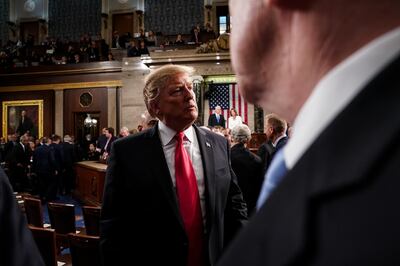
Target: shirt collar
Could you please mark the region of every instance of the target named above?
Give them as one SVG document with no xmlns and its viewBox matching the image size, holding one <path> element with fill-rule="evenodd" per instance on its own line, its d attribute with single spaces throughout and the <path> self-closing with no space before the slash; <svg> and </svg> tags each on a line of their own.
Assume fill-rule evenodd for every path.
<svg viewBox="0 0 400 266">
<path fill-rule="evenodd" d="M 161 121 L 158 122 L 158 127 L 161 140 L 163 146 L 165 146 L 169 144 L 173 139 L 177 133 L 176 131 L 170 128 Z M 191 126 L 185 130 L 184 133 L 189 142 L 193 143 L 194 137 L 193 127 Z"/>
<path fill-rule="evenodd" d="M 358 50 L 326 74 L 317 85 L 299 112 L 295 120 L 293 127 L 293 136 L 284 149 L 284 155 L 286 164 L 289 170 L 293 167 L 309 147 L 321 133 L 366 85 L 396 57 L 400 51 L 400 27 L 391 31 L 374 40 Z"/>
</svg>

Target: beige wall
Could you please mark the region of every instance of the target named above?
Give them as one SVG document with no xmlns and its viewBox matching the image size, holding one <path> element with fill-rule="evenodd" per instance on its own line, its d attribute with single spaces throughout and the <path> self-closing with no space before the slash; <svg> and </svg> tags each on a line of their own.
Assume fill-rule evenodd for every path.
<svg viewBox="0 0 400 266">
<path fill-rule="evenodd" d="M 58 136 L 63 136 L 63 129 L 64 131 L 63 123 L 63 119 L 64 115 L 63 111 L 64 107 L 64 91 L 62 90 L 56 90 L 55 93 L 55 134 L 60 135 Z"/>
<path fill-rule="evenodd" d="M 144 79 L 146 75 L 150 72 L 149 68 L 144 65 L 139 58 L 135 57 L 130 58 L 124 58 L 123 63 L 122 72 L 123 70 L 122 76 L 123 86 L 120 90 L 119 96 L 120 106 L 120 127 L 126 126 L 130 129 L 136 129 L 141 121 L 141 114 L 146 111 L 146 108 L 143 100 L 143 96 L 142 92 L 144 84 Z"/>
</svg>

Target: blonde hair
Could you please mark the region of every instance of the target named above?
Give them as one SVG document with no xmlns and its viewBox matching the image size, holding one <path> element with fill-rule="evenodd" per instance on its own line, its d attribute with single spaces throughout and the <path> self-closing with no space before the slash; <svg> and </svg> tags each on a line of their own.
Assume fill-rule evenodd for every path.
<svg viewBox="0 0 400 266">
<path fill-rule="evenodd" d="M 151 103 L 157 99 L 159 95 L 161 90 L 165 88 L 165 86 L 169 83 L 170 79 L 174 77 L 179 74 L 188 74 L 190 77 L 194 71 L 192 67 L 190 67 L 179 65 L 175 65 L 169 64 L 171 65 L 166 65 L 159 68 L 155 70 L 148 75 L 145 80 L 145 85 L 143 91 L 144 101 L 149 112 L 153 116 L 155 116 L 151 109 Z"/>
<path fill-rule="evenodd" d="M 277 115 L 277 114 L 272 113 L 265 115 L 265 120 L 266 126 L 268 124 L 273 128 L 274 132 L 279 133 L 277 134 L 283 133 L 285 132 L 287 128 L 287 124 L 285 120 Z"/>
</svg>

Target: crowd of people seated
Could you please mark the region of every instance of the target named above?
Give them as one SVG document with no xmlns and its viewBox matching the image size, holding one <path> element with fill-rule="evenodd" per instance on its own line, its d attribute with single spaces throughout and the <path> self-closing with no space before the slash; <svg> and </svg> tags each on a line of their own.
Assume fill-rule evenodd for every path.
<svg viewBox="0 0 400 266">
<path fill-rule="evenodd" d="M 86 63 L 100 61 L 114 61 L 114 56 L 110 48 L 103 37 L 99 34 L 92 36 L 88 33 L 82 34 L 79 41 L 74 41 L 67 38 L 63 40 L 53 37 L 47 37 L 43 42 L 38 45 L 34 45 L 35 41 L 33 35 L 29 34 L 26 40 L 20 39 L 16 41 L 8 40 L 0 49 L 0 69 L 6 70 L 6 72 L 18 67 L 23 67 L 43 65 L 60 65 Z M 126 49 L 128 57 L 145 55 L 149 53 L 148 47 L 155 47 L 166 48 L 170 46 L 199 45 L 217 37 L 211 27 L 208 23 L 203 29 L 198 24 L 192 28 L 189 34 L 164 35 L 160 32 L 156 34 L 151 30 L 145 33 L 142 28 L 136 38 L 129 32 L 120 35 L 117 30 L 113 32 L 111 48 Z"/>
<path fill-rule="evenodd" d="M 90 36 L 90 34 L 83 34 L 78 42 L 67 39 L 63 40 L 59 38 L 53 38 L 49 37 L 44 41 L 38 45 L 34 45 L 33 35 L 29 35 L 27 41 L 19 39 L 18 41 L 14 42 L 10 40 L 2 47 L 0 49 L 0 64 L 1 68 L 8 70 L 18 67 L 22 67 L 42 65 L 51 65 L 58 64 L 62 65 L 67 64 L 75 64 L 85 62 L 92 62 L 109 60 L 109 46 L 99 33 L 97 36 Z"/>
</svg>

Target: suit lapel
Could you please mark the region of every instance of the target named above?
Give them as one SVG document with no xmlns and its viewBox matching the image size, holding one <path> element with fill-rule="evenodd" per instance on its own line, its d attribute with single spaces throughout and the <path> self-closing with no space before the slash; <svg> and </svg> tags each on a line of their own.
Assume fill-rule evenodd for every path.
<svg viewBox="0 0 400 266">
<path fill-rule="evenodd" d="M 215 209 L 216 188 L 216 184 L 214 166 L 214 156 L 212 148 L 212 143 L 205 133 L 201 130 L 195 126 L 194 127 L 200 148 L 202 159 L 202 163 L 203 165 L 205 182 L 207 194 L 206 200 L 208 204 L 207 214 L 209 217 L 206 221 L 213 221 L 215 217 L 213 217 Z M 207 231 L 209 231 L 211 225 L 207 222 Z"/>
<path fill-rule="evenodd" d="M 153 174 L 156 178 L 172 210 L 183 230 L 184 226 L 181 218 L 178 206 L 176 194 L 174 190 L 167 162 L 166 163 L 165 155 L 163 150 L 162 145 L 158 132 L 158 124 L 149 130 L 149 136 L 151 140 L 151 146 L 153 147 L 151 153 L 151 158 L 150 160 L 154 162 L 155 167 L 152 167 Z"/>
<path fill-rule="evenodd" d="M 305 153 L 295 166 L 286 176 L 256 217 L 255 222 L 261 227 L 265 226 L 264 232 L 259 240 L 262 244 L 266 258 L 265 262 L 280 265 L 288 264 L 303 256 L 309 239 L 312 235 L 309 230 L 313 231 L 311 216 L 313 203 L 324 197 L 328 197 L 332 200 L 341 196 L 343 191 L 350 193 L 359 189 L 370 180 L 375 179 L 374 170 L 384 163 L 385 154 L 390 154 L 390 149 L 397 143 L 400 132 L 400 109 L 399 105 L 400 97 L 400 79 L 396 76 L 400 67 L 400 60 L 397 59 L 362 90 L 358 96 L 354 99 L 322 133 Z M 269 224 L 261 224 L 267 220 Z"/>
</svg>

